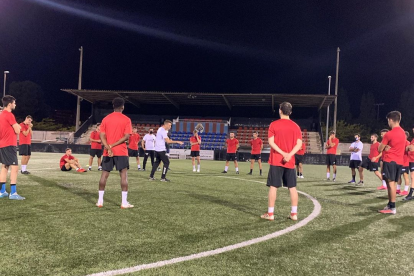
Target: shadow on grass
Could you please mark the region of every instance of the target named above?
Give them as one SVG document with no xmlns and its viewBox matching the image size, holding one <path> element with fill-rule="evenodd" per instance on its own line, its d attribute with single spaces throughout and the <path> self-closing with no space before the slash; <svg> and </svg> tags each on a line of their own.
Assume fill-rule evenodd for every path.
<svg viewBox="0 0 414 276">
<path fill-rule="evenodd" d="M 400 217 L 395 219 L 389 220 L 389 223 L 394 225 L 397 226 L 397 230 L 388 232 L 385 236 L 386 238 L 394 240 L 398 235 L 401 235 L 408 232 L 414 232 L 414 224 L 413 217 L 411 216 L 403 216 L 405 217 Z"/>
</svg>

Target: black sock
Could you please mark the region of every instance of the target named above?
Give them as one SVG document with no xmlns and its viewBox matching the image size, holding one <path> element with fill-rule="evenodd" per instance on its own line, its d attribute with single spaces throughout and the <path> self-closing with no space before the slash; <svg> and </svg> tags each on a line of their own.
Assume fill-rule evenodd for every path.
<svg viewBox="0 0 414 276">
<path fill-rule="evenodd" d="M 252 173 L 253 169 L 250 169 L 250 173 Z"/>
<path fill-rule="evenodd" d="M 355 181 L 355 175 L 352 175 L 352 180 Z"/>
<path fill-rule="evenodd" d="M 411 197 L 414 191 L 414 188 L 410 188 L 410 190 L 408 196 Z"/>
<path fill-rule="evenodd" d="M 302 176 L 304 174 L 301 173 L 298 175 Z"/>
<path fill-rule="evenodd" d="M 393 209 L 394 207 L 395 209 L 395 202 L 390 202 L 389 205 L 389 207 Z"/>
<path fill-rule="evenodd" d="M 260 169 L 260 174 L 262 174 L 262 169 Z"/>
</svg>

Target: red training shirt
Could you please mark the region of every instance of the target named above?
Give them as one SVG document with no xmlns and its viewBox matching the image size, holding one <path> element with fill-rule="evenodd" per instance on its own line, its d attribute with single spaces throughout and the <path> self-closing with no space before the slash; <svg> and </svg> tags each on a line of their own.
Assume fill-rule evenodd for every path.
<svg viewBox="0 0 414 276">
<path fill-rule="evenodd" d="M 414 162 L 414 151 L 408 151 L 408 154 L 409 162 Z M 410 145 L 414 145 L 414 139 L 413 139 L 410 144 Z"/>
<path fill-rule="evenodd" d="M 271 123 L 269 127 L 268 134 L 268 138 L 274 137 L 274 141 L 277 146 L 283 151 L 287 153 L 291 152 L 296 145 L 298 140 L 302 140 L 302 136 L 300 128 L 296 123 L 289 119 L 280 119 Z M 295 168 L 295 159 L 294 155 L 288 162 L 283 162 L 283 156 L 279 153 L 272 149 L 271 150 L 269 160 L 269 165 L 283 167 L 291 169 Z"/>
<path fill-rule="evenodd" d="M 399 165 L 403 165 L 404 163 L 404 156 L 406 141 L 406 136 L 404 130 L 400 127 L 394 127 L 394 128 L 385 134 L 381 143 L 384 145 L 389 145 L 391 148 L 387 151 L 386 152 L 385 156 L 383 156 L 383 161 L 385 162 L 389 162 L 389 163 L 393 161 L 397 163 Z"/>
<path fill-rule="evenodd" d="M 302 143 L 302 145 L 301 149 L 295 154 L 300 155 L 304 155 L 306 151 L 306 144 L 304 143 Z"/>
<path fill-rule="evenodd" d="M 409 160 L 408 151 L 406 151 L 406 147 L 410 145 L 410 142 L 408 141 L 406 141 L 406 145 L 405 146 L 403 160 L 404 164 L 403 165 L 404 167 L 408 167 L 409 165 Z"/>
<path fill-rule="evenodd" d="M 21 124 L 20 122 L 21 130 L 19 136 L 19 145 L 31 145 L 31 141 L 32 135 L 30 131 L 28 133 L 26 137 L 23 133 L 23 131 L 27 131 L 29 129 L 29 125 L 26 125 L 23 121 Z"/>
<path fill-rule="evenodd" d="M 6 110 L 3 110 L 0 114 L 0 148 L 8 147 L 9 146 L 17 146 L 17 135 L 14 130 L 12 126 L 13 125 L 17 123 L 14 115 L 10 112 Z"/>
<path fill-rule="evenodd" d="M 337 151 L 337 148 L 339 144 L 339 140 L 338 138 L 334 138 L 333 140 L 332 138 L 332 141 L 328 139 L 328 145 L 332 144 L 331 143 L 331 142 L 335 144 L 335 146 L 333 147 L 328 148 L 327 153 L 328 154 L 332 154 L 336 155 Z"/>
<path fill-rule="evenodd" d="M 231 139 L 227 139 L 226 141 L 227 147 L 227 153 L 236 153 L 237 147 L 237 146 L 239 143 L 239 141 L 235 138 Z"/>
<path fill-rule="evenodd" d="M 105 117 L 102 121 L 100 128 L 101 133 L 105 133 L 108 145 L 112 144 L 116 142 L 122 138 L 126 134 L 132 134 L 132 126 L 130 118 L 120 112 L 113 112 Z M 128 152 L 127 148 L 126 143 L 122 143 L 112 148 L 113 156 L 128 156 Z M 104 156 L 109 156 L 106 148 L 103 153 Z"/>
<path fill-rule="evenodd" d="M 65 154 L 65 155 L 62 156 L 60 160 L 60 168 L 66 164 L 66 163 L 65 159 L 74 160 L 74 156 L 72 155 L 69 156 Z"/>
<path fill-rule="evenodd" d="M 137 133 L 132 133 L 129 138 L 128 147 L 129 148 L 132 150 L 138 150 L 138 143 L 140 139 L 140 135 Z"/>
<path fill-rule="evenodd" d="M 371 144 L 370 148 L 370 152 L 368 157 L 370 160 L 375 157 L 379 155 L 379 151 L 378 150 L 380 144 L 378 141 L 376 142 L 372 144 Z M 377 162 L 380 160 L 375 161 Z"/>
<path fill-rule="evenodd" d="M 253 138 L 250 142 L 251 148 L 252 146 L 251 154 L 257 155 L 255 154 L 261 154 L 261 150 L 262 150 L 261 148 L 263 144 L 263 143 L 262 139 L 258 138 L 254 139 Z"/>
<path fill-rule="evenodd" d="M 95 130 L 96 131 L 94 131 L 90 134 L 90 138 L 96 140 L 100 140 L 100 132 L 99 132 Z M 91 149 L 102 149 L 102 143 L 95 142 L 91 142 Z"/>
<path fill-rule="evenodd" d="M 196 144 L 194 145 L 191 146 L 191 151 L 200 151 L 200 144 Z M 193 137 L 190 137 L 190 143 L 197 143 L 198 141 L 196 137 L 195 136 L 191 136 Z M 201 138 L 199 135 L 198 137 L 201 143 Z"/>
</svg>

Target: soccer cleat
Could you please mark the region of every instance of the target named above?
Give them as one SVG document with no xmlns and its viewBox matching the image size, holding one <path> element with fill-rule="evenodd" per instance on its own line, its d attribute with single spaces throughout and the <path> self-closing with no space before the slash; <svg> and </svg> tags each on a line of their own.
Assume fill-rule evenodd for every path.
<svg viewBox="0 0 414 276">
<path fill-rule="evenodd" d="M 0 198 L 6 198 L 10 195 L 6 192 L 2 193 L 0 193 Z"/>
<path fill-rule="evenodd" d="M 149 180 L 152 181 L 156 180 L 154 177 L 150 177 Z"/>
<path fill-rule="evenodd" d="M 196 172 L 196 169 L 193 169 L 193 172 Z"/>
<path fill-rule="evenodd" d="M 404 198 L 403 197 L 403 201 L 408 201 L 414 199 L 414 197 L 411 195 L 408 196 Z"/>
<path fill-rule="evenodd" d="M 252 175 L 252 172 L 248 172 L 250 173 L 247 173 L 247 175 Z"/>
<path fill-rule="evenodd" d="M 103 202 L 97 202 L 96 205 L 98 208 L 102 208 L 103 206 Z"/>
<path fill-rule="evenodd" d="M 92 171 L 92 167 L 91 169 L 89 166 L 88 171 Z"/>
<path fill-rule="evenodd" d="M 378 187 L 377 186 L 377 190 L 387 190 L 387 187 L 382 185 Z"/>
<path fill-rule="evenodd" d="M 222 173 L 227 173 L 227 171 L 222 171 Z"/>
<path fill-rule="evenodd" d="M 102 170 L 101 166 L 99 169 L 98 167 L 98 171 L 102 171 Z"/>
<path fill-rule="evenodd" d="M 396 194 L 398 194 L 398 196 L 401 192 L 401 190 L 396 190 Z"/>
<path fill-rule="evenodd" d="M 299 177 L 299 178 L 304 179 L 304 176 L 302 175 L 300 176 Z"/>
<path fill-rule="evenodd" d="M 408 191 L 402 191 L 402 193 L 401 191 L 399 195 L 401 196 L 405 196 L 408 195 Z"/>
<path fill-rule="evenodd" d="M 354 185 L 356 186 L 364 186 L 364 182 L 363 181 L 359 181 L 359 182 Z"/>
<path fill-rule="evenodd" d="M 380 210 L 379 209 L 379 213 L 386 214 L 391 214 L 395 215 L 396 213 L 396 208 L 389 208 L 389 206 L 386 206 L 384 209 Z"/>
<path fill-rule="evenodd" d="M 21 174 L 24 174 L 27 175 L 31 173 L 28 171 L 21 171 Z"/>
<path fill-rule="evenodd" d="M 330 178 L 327 178 L 326 181 L 330 181 Z"/>
<path fill-rule="evenodd" d="M 290 213 L 289 217 L 287 218 L 292 220 L 294 221 L 297 221 L 298 220 L 297 215 L 297 213 Z"/>
<path fill-rule="evenodd" d="M 274 215 L 272 214 L 273 215 L 269 215 L 269 213 L 266 213 L 262 215 L 261 216 L 262 219 L 266 219 L 272 221 L 274 220 Z"/>
<path fill-rule="evenodd" d="M 201 170 L 197 169 L 197 173 L 201 172 L 199 171 Z"/>
<path fill-rule="evenodd" d="M 353 180 L 352 180 L 347 183 L 349 184 L 353 184 L 357 183 Z"/>
<path fill-rule="evenodd" d="M 239 171 L 236 171 L 236 174 L 239 174 Z"/>
<path fill-rule="evenodd" d="M 159 181 L 164 182 L 170 182 L 170 180 L 166 178 L 163 178 Z"/>
<path fill-rule="evenodd" d="M 9 197 L 10 200 L 23 200 L 26 198 L 19 195 L 16 193 L 13 194 L 10 194 Z"/>
<path fill-rule="evenodd" d="M 132 208 L 135 206 L 133 205 L 128 202 L 126 203 L 128 204 L 123 205 L 122 203 L 121 205 L 121 209 L 125 209 Z"/>
</svg>

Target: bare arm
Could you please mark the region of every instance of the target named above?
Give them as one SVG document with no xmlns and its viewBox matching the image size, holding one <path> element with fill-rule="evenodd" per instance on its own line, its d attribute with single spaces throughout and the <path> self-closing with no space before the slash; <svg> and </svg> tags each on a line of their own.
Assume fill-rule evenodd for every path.
<svg viewBox="0 0 414 276">
<path fill-rule="evenodd" d="M 125 142 L 128 141 L 130 134 L 123 134 L 125 135 L 116 142 L 108 146 L 111 148 L 112 148 Z"/>
<path fill-rule="evenodd" d="M 385 145 L 381 143 L 378 149 L 378 150 L 381 154 L 384 150 L 386 146 L 387 145 Z"/>
<path fill-rule="evenodd" d="M 19 134 L 21 130 L 21 126 L 18 124 L 16 123 L 12 125 L 13 128 L 15 133 L 18 134 Z"/>
<path fill-rule="evenodd" d="M 170 139 L 168 137 L 164 139 L 167 144 L 178 144 L 182 145 L 184 143 L 181 141 L 174 141 Z"/>
</svg>

